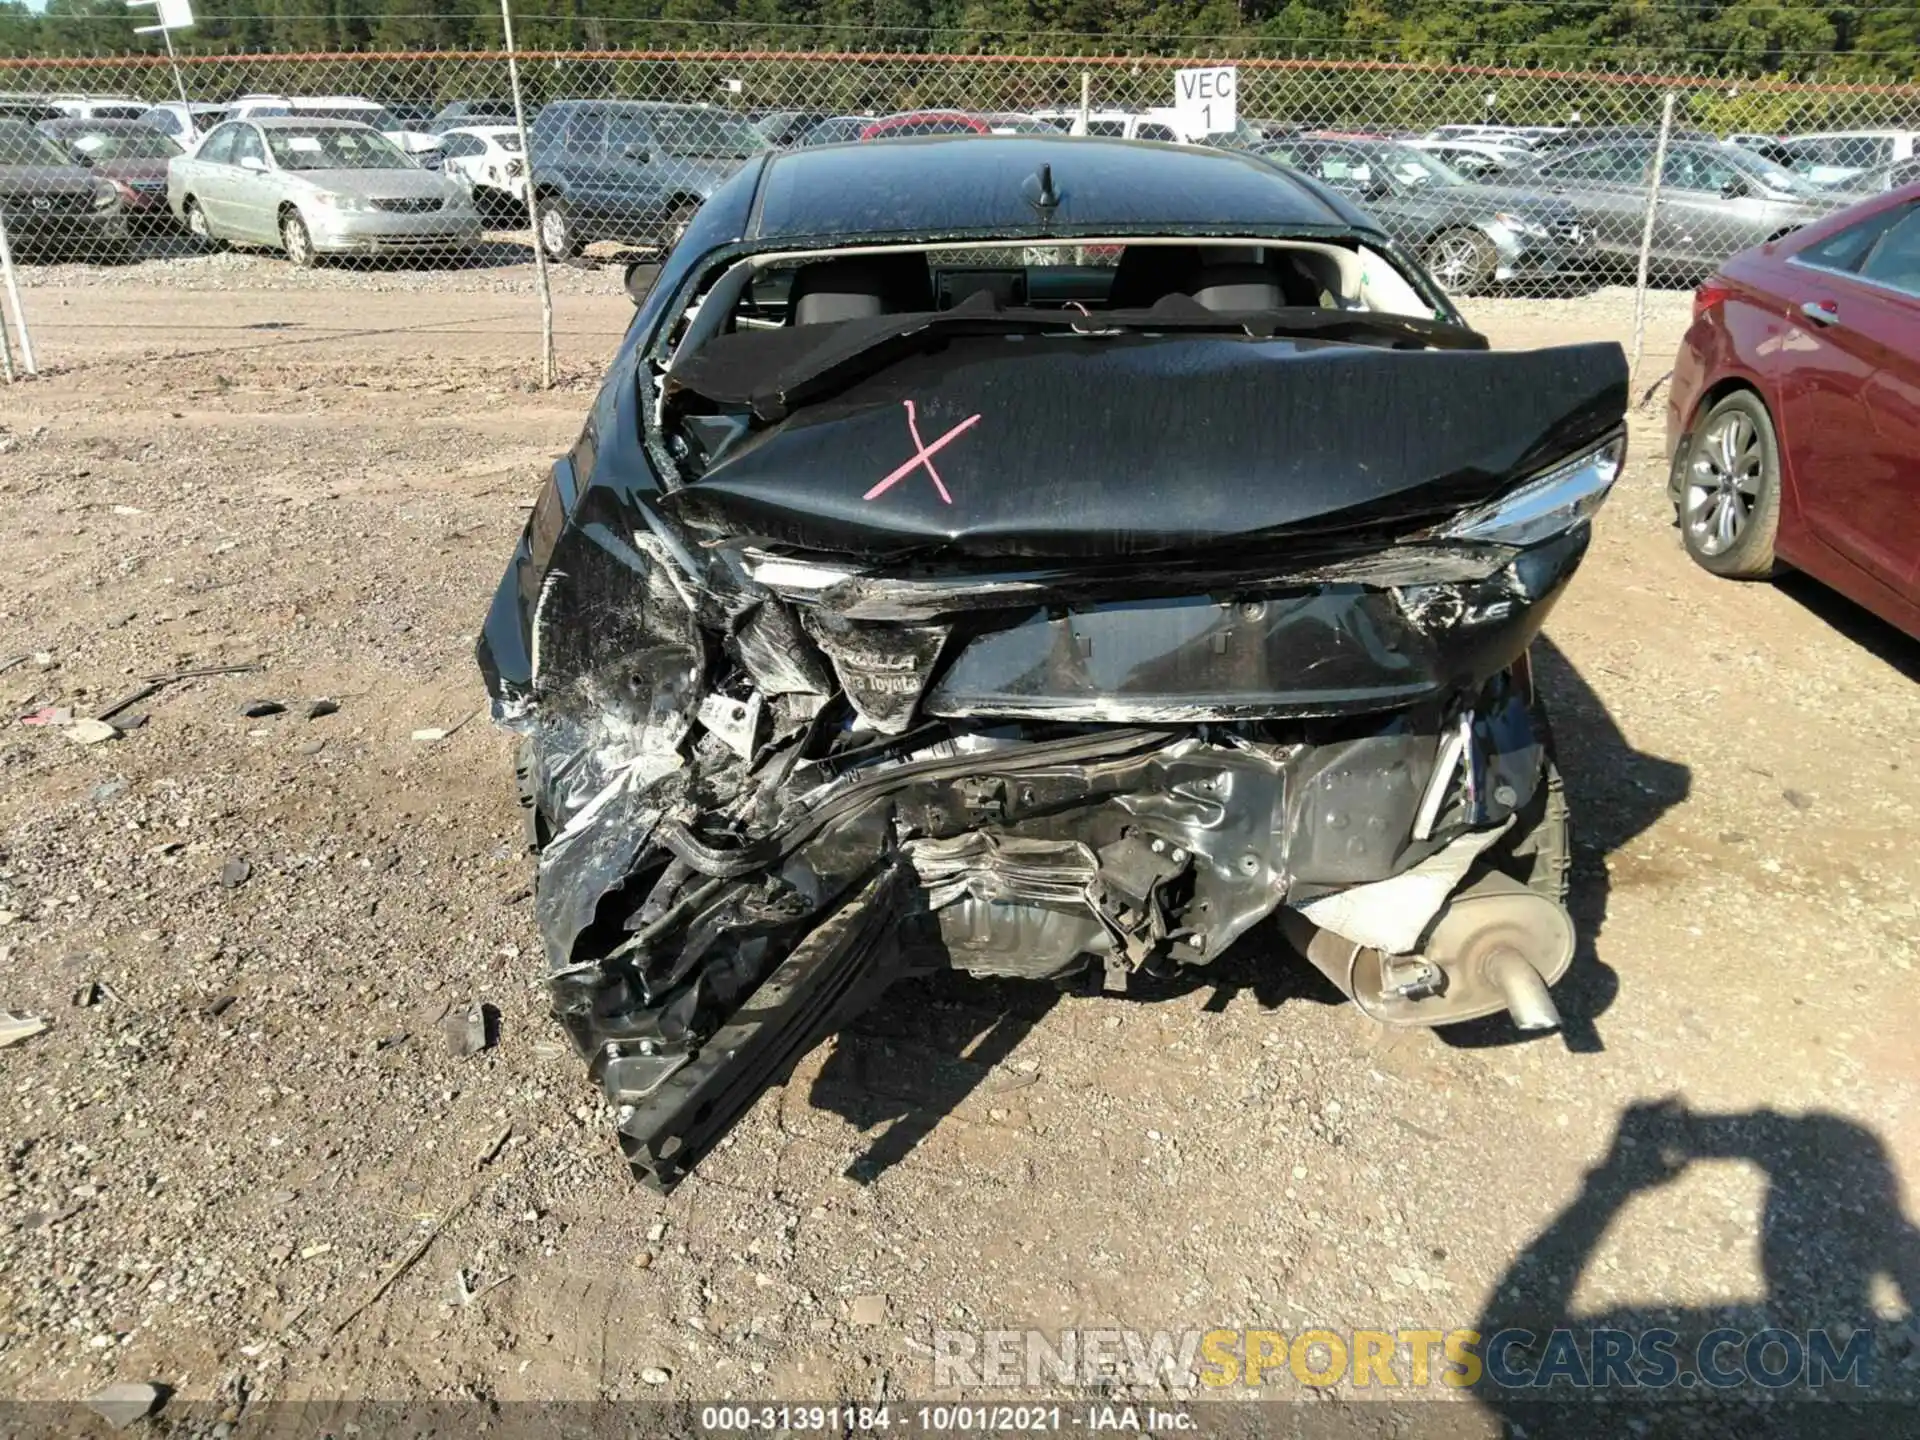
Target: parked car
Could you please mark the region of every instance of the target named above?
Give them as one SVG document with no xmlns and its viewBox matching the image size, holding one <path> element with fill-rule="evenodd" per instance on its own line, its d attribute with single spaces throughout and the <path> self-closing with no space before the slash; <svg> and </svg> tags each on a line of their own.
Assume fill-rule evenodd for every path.
<svg viewBox="0 0 1920 1440">
<path fill-rule="evenodd" d="M 437 115 L 437 107 L 430 102 L 387 101 L 382 106 L 394 120 L 400 129 L 409 133 L 438 134 L 433 125 Z"/>
<path fill-rule="evenodd" d="M 39 129 L 66 149 L 73 159 L 113 185 L 118 190 L 123 215 L 130 227 L 171 228 L 173 221 L 165 199 L 169 162 L 184 152 L 172 140 L 136 119 L 65 120 L 41 122 Z"/>
<path fill-rule="evenodd" d="M 800 147 L 811 147 L 829 144 L 857 142 L 866 128 L 874 122 L 875 116 L 845 115 L 823 120 L 805 133 L 799 141 Z"/>
<path fill-rule="evenodd" d="M 1118 138 L 1173 142 L 1179 138 L 1172 126 L 1143 112 L 1120 109 L 1091 109 L 1083 127 L 1079 110 L 1076 106 L 1037 110 L 1034 117 L 1044 120 L 1066 133 L 1106 138 Z"/>
<path fill-rule="evenodd" d="M 192 154 L 175 159 L 169 166 L 168 201 L 176 218 L 203 241 L 279 247 L 297 266 L 310 267 L 323 257 L 407 254 L 456 257 L 470 250 L 480 236 L 479 219 L 463 182 L 426 171 L 377 130 L 358 122 L 265 115 L 252 121 L 232 120 L 213 130 Z"/>
<path fill-rule="evenodd" d="M 1920 184 L 1860 203 L 1780 240 L 1731 257 L 1698 289 L 1693 320 L 1676 358 L 1668 405 L 1669 492 L 1687 552 L 1709 572 L 1733 578 L 1767 578 L 1783 565 L 1803 571 L 1920 638 L 1920 384 Z"/>
<path fill-rule="evenodd" d="M 61 95 L 51 97 L 48 103 L 66 117 L 76 119 L 115 120 L 139 120 L 149 107 L 147 102 L 127 96 Z"/>
<path fill-rule="evenodd" d="M 1428 141 L 1444 143 L 1457 142 L 1492 144 L 1508 148 L 1531 150 L 1544 134 L 1553 133 L 1553 127 L 1523 127 L 1489 124 L 1454 124 L 1440 126 L 1428 131 L 1422 138 Z"/>
<path fill-rule="evenodd" d="M 1779 236 L 1832 212 L 1841 202 L 1825 190 L 1743 148 L 1718 142 L 1680 141 L 1668 146 L 1652 236 L 1651 259 L 1660 274 L 1698 275 L 1736 251 Z M 1508 183 L 1563 198 L 1577 209 L 1595 244 L 1619 271 L 1633 268 L 1642 242 L 1655 141 L 1625 139 L 1571 151 L 1559 151 L 1505 177 Z"/>
<path fill-rule="evenodd" d="M 517 122 L 513 101 L 509 98 L 491 97 L 451 101 L 441 107 L 427 128 L 434 133 L 443 133 L 446 129 L 476 126 L 509 125 Z"/>
<path fill-rule="evenodd" d="M 1559 128 L 1536 138 L 1533 147 L 1536 155 L 1544 156 L 1549 153 L 1567 151 L 1604 143 L 1643 141 L 1650 145 L 1657 141 L 1660 129 L 1658 125 L 1607 124 L 1603 125 L 1572 125 Z M 1669 132 L 1669 143 L 1718 143 L 1718 137 L 1707 131 L 1675 126 Z"/>
<path fill-rule="evenodd" d="M 1823 187 L 1848 202 L 1920 182 L 1920 156 L 1875 167 L 1840 180 L 1826 182 Z"/>
<path fill-rule="evenodd" d="M 1909 130 L 1859 130 L 1818 133 L 1785 138 L 1781 143 L 1789 157 L 1786 163 L 1796 172 L 1819 184 L 1849 180 L 1871 169 L 1915 157 L 1920 132 Z"/>
<path fill-rule="evenodd" d="M 1358 203 L 1403 244 L 1420 256 L 1437 281 L 1452 294 L 1472 293 L 1506 281 L 1582 277 L 1594 268 L 1596 256 L 1576 209 L 1565 202 L 1525 188 L 1473 183 L 1426 151 L 1396 142 L 1301 137 L 1262 145 L 1255 153 L 1314 178 Z"/>
<path fill-rule="evenodd" d="M 1491 141 L 1435 139 L 1406 140 L 1408 146 L 1433 155 L 1469 181 L 1496 181 L 1509 171 L 1530 163 L 1530 151 Z"/>
<path fill-rule="evenodd" d="M 707 196 L 747 161 L 771 148 L 763 135 L 743 118 L 720 107 L 652 102 L 568 100 L 546 104 L 530 130 L 531 164 L 539 212 L 540 241 L 550 256 L 568 258 L 596 239 L 669 247 Z"/>
<path fill-rule="evenodd" d="M 242 97 L 231 104 L 230 113 L 232 119 L 252 119 L 283 116 L 308 119 L 349 121 L 370 126 L 383 134 L 404 152 L 416 155 L 436 150 L 440 137 L 424 130 L 410 129 L 385 107 L 363 98 L 347 96 L 289 96 L 255 94 Z"/>
<path fill-rule="evenodd" d="M 62 112 L 53 106 L 38 99 L 16 97 L 0 97 L 0 119 L 11 120 L 34 124 L 47 120 L 65 118 Z"/>
<path fill-rule="evenodd" d="M 443 175 L 456 176 L 468 185 L 482 218 L 502 219 L 514 216 L 523 227 L 526 220 L 526 165 L 517 128 L 511 125 L 474 125 L 444 130 L 438 167 Z"/>
<path fill-rule="evenodd" d="M 1038 134 L 1059 133 L 1047 120 L 1024 114 L 981 113 L 949 110 L 920 110 L 899 113 L 874 120 L 863 129 L 858 138 L 863 141 L 885 140 L 936 135 L 998 135 L 1029 133 Z"/>
<path fill-rule="evenodd" d="M 604 1093 L 635 1174 L 663 1188 L 678 1181 L 797 1059 L 905 975 L 932 967 L 1124 988 L 1136 974 L 1208 966 L 1276 909 L 1295 948 L 1376 1021 L 1437 1026 L 1505 1010 L 1527 1029 L 1559 1022 L 1547 987 L 1573 963 L 1566 808 L 1527 648 L 1589 546 L 1590 520 L 1619 472 L 1628 371 L 1617 344 L 1494 352 L 1383 229 L 1335 193 L 1245 153 L 1048 135 L 798 149 L 756 157 L 707 201 L 640 304 L 580 443 L 553 467 L 484 622 L 478 656 L 497 718 L 521 737 L 518 776 L 542 851 L 538 903 L 552 1008 Z M 1131 236 L 1112 266 L 1077 264 L 1075 245 Z"/>
<path fill-rule="evenodd" d="M 128 236 L 117 187 L 77 163 L 63 145 L 21 120 L 0 118 L 0 219 L 4 220 L 11 247 L 23 258 L 121 260 L 129 255 Z"/>
<path fill-rule="evenodd" d="M 774 148 L 788 148 L 800 143 L 807 134 L 819 124 L 834 117 L 826 112 L 794 110 L 776 110 L 753 116 L 752 122 Z"/>
<path fill-rule="evenodd" d="M 169 137 L 184 150 L 192 150 L 206 134 L 229 117 L 228 106 L 211 104 L 168 102 L 147 108 L 139 118 L 141 122 Z"/>
</svg>

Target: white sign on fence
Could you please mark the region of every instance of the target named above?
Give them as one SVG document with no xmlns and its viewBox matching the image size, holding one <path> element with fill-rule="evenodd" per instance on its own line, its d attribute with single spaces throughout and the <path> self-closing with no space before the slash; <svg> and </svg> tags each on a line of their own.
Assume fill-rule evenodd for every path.
<svg viewBox="0 0 1920 1440">
<path fill-rule="evenodd" d="M 1235 131 L 1237 124 L 1237 67 L 1221 66 L 1175 71 L 1175 125 L 1184 139 Z"/>
<path fill-rule="evenodd" d="M 157 24 L 135 28 L 137 34 L 163 33 L 193 27 L 194 21 L 190 0 L 126 0 L 129 8 L 136 9 L 151 6 L 156 12 Z"/>
</svg>

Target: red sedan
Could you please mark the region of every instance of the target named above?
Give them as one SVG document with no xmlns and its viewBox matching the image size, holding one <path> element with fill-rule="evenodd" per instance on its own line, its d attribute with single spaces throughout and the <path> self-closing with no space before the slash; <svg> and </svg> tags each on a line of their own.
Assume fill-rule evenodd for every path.
<svg viewBox="0 0 1920 1440">
<path fill-rule="evenodd" d="M 1920 636 L 1920 185 L 1910 184 L 1728 260 L 1694 296 L 1694 319 L 1678 353 L 1669 400 L 1670 491 L 1688 553 L 1715 575 L 1766 578 L 1782 563 L 1811 574 L 1912 635 Z"/>
<path fill-rule="evenodd" d="M 1061 135 L 1060 128 L 1031 116 L 1008 114 L 989 114 L 955 111 L 925 110 L 892 115 L 870 123 L 861 130 L 859 138 L 863 141 L 931 135 L 992 134 L 998 135 L 1027 133 L 1049 135 Z"/>
</svg>

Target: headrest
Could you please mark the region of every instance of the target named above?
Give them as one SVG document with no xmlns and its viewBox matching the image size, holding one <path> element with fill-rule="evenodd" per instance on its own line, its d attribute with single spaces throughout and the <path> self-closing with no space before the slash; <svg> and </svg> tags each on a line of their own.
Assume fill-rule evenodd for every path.
<svg viewBox="0 0 1920 1440">
<path fill-rule="evenodd" d="M 790 296 L 790 323 L 798 325 L 825 323 L 933 308 L 930 274 L 925 254 L 904 254 L 849 257 L 804 265 L 796 272 Z"/>
</svg>

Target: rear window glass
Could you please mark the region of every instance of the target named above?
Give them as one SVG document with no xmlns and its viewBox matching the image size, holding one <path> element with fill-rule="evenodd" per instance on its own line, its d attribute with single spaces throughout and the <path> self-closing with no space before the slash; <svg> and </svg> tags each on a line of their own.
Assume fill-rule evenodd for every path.
<svg viewBox="0 0 1920 1440">
<path fill-rule="evenodd" d="M 1821 269 L 1850 273 L 1859 271 L 1863 262 L 1883 235 L 1916 211 L 1913 205 L 1892 207 L 1849 227 L 1802 251 L 1796 258 L 1799 263 Z"/>
</svg>

